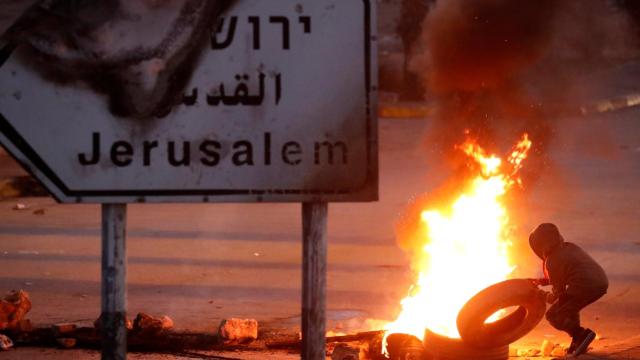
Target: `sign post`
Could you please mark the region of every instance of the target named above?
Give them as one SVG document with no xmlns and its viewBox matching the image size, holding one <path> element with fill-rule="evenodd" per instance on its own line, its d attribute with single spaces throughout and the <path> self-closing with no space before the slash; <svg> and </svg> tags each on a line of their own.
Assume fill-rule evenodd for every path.
<svg viewBox="0 0 640 360">
<path fill-rule="evenodd" d="M 303 261 L 302 294 L 302 359 L 312 360 L 325 358 L 326 314 L 327 255 L 327 226 L 328 206 L 327 202 L 304 202 L 302 206 L 303 240 Z"/>
<path fill-rule="evenodd" d="M 102 347 L 102 360 L 126 360 L 127 339 L 126 318 L 126 204 L 102 204 L 102 256 L 101 279 L 101 325 Z"/>
<path fill-rule="evenodd" d="M 42 74 L 38 66 L 40 60 L 27 43 L 0 53 L 0 144 L 61 203 L 102 203 L 102 306 L 103 359 L 126 359 L 126 266 L 125 245 L 126 207 L 128 203 L 302 202 L 303 244 L 302 311 L 303 359 L 325 359 L 326 290 L 327 286 L 327 225 L 328 203 L 377 201 L 378 195 L 377 80 L 375 0 L 239 0 L 212 26 L 207 44 L 184 90 L 168 113 L 148 119 L 121 118 L 111 113 L 106 96 L 80 81 L 58 81 Z M 155 63 L 144 67 L 150 76 L 164 67 Z"/>
</svg>

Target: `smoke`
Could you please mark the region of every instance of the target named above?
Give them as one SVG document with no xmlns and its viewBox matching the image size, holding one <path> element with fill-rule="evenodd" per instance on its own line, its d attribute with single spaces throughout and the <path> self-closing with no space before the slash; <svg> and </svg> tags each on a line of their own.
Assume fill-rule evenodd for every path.
<svg viewBox="0 0 640 360">
<path fill-rule="evenodd" d="M 429 86 L 433 91 L 440 94 L 455 91 L 480 91 L 486 89 L 499 89 L 512 82 L 517 74 L 537 59 L 550 38 L 550 26 L 555 6 L 555 0 L 519 2 L 507 0 L 487 0 L 479 1 L 448 0 L 438 2 L 426 21 L 426 39 L 431 55 Z"/>
<path fill-rule="evenodd" d="M 530 188 L 541 173 L 555 170 L 547 151 L 558 128 L 558 122 L 577 111 L 581 105 L 571 89 L 575 79 L 585 74 L 616 64 L 632 56 L 636 43 L 628 16 L 606 0 L 561 1 L 557 0 L 518 1 L 510 0 L 438 0 L 426 16 L 420 41 L 423 51 L 411 60 L 412 71 L 422 75 L 428 98 L 436 107 L 426 145 L 450 165 L 453 173 L 450 179 L 442 188 L 414 199 L 396 223 L 396 231 L 399 245 L 410 252 L 420 249 L 424 243 L 420 212 L 424 209 L 448 203 L 458 194 L 466 180 L 468 159 L 462 152 L 454 149 L 468 137 L 474 139 L 489 152 L 502 155 L 527 131 L 534 147 L 520 174 L 526 187 Z M 520 190 L 512 190 L 506 200 L 508 209 L 518 208 L 522 199 Z M 529 229 L 514 229 L 522 235 Z"/>
<path fill-rule="evenodd" d="M 526 1 L 491 0 L 465 1 L 461 0 L 439 0 L 424 22 L 422 39 L 427 48 L 425 54 L 411 65 L 424 75 L 424 81 L 429 91 L 428 97 L 434 99 L 437 106 L 435 120 L 428 143 L 437 148 L 457 169 L 464 160 L 453 148 L 467 136 L 477 139 L 481 146 L 493 152 L 513 141 L 524 131 L 529 132 L 538 150 L 545 146 L 550 136 L 550 129 L 538 103 L 529 97 L 522 81 L 528 70 L 541 60 L 550 46 L 553 35 L 553 25 L 559 6 L 557 0 Z"/>
<path fill-rule="evenodd" d="M 430 147 L 436 146 L 443 156 L 459 166 L 453 146 L 460 143 L 465 135 L 478 139 L 482 146 L 493 152 L 503 151 L 524 132 L 528 132 L 534 143 L 534 167 L 538 173 L 546 162 L 546 150 L 554 132 L 553 124 L 563 115 L 579 108 L 569 89 L 573 79 L 577 76 L 629 56 L 635 42 L 631 35 L 633 31 L 625 14 L 605 0 L 562 1 L 557 0 L 520 1 L 504 0 L 438 0 L 424 22 L 421 40 L 425 52 L 411 60 L 413 70 L 423 76 L 428 98 L 436 104 L 435 123 L 428 141 Z"/>
</svg>

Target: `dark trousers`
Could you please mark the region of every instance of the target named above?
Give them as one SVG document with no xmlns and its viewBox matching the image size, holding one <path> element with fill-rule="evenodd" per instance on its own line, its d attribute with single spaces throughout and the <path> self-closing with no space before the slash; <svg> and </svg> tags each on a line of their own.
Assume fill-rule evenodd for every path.
<svg viewBox="0 0 640 360">
<path fill-rule="evenodd" d="M 594 289 L 595 290 L 581 291 L 578 293 L 565 293 L 560 295 L 558 300 L 546 311 L 546 318 L 553 327 L 559 330 L 567 332 L 570 336 L 575 337 L 579 335 L 583 330 L 580 324 L 580 317 L 579 313 L 583 308 L 601 298 L 606 292 L 606 290 Z"/>
</svg>

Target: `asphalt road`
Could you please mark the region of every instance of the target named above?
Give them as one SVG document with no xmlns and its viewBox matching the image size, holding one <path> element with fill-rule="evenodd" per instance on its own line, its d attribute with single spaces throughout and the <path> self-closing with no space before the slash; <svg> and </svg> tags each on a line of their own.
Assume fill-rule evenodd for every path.
<svg viewBox="0 0 640 360">
<path fill-rule="evenodd" d="M 300 204 L 260 204 L 154 205 L 129 205 L 128 224 L 128 302 L 131 315 L 139 311 L 172 316 L 178 328 L 213 331 L 221 319 L 227 317 L 253 317 L 271 326 L 296 329 L 300 298 Z M 619 341 L 638 333 L 640 321 L 640 224 L 637 219 L 640 209 L 640 110 L 630 109 L 624 111 L 558 121 L 555 140 L 549 150 L 554 164 L 528 191 L 528 195 L 518 207 L 526 209 L 526 216 L 513 220 L 524 231 L 543 221 L 553 220 L 562 228 L 566 238 L 583 246 L 603 265 L 611 279 L 609 295 L 583 312 L 583 320 L 608 340 Z M 365 318 L 393 319 L 412 279 L 408 259 L 394 241 L 394 221 L 412 197 L 437 188 L 447 176 L 435 153 L 422 141 L 431 123 L 427 120 L 382 120 L 381 125 L 381 168 L 380 201 L 376 203 L 330 204 L 328 306 L 333 330 L 360 329 Z M 48 198 L 5 199 L 0 202 L 0 289 L 26 289 L 33 298 L 33 309 L 29 316 L 37 325 L 69 321 L 89 323 L 99 315 L 100 248 L 99 229 L 99 205 L 60 205 Z M 534 343 L 545 337 L 561 342 L 568 339 L 544 323 L 521 343 Z M 538 263 L 531 255 L 523 266 L 522 275 L 536 276 Z M 16 170 L 3 153 L 3 172 Z M 17 202 L 26 204 L 30 209 L 20 211 L 12 209 Z M 33 214 L 35 209 L 45 209 L 44 215 Z"/>
</svg>

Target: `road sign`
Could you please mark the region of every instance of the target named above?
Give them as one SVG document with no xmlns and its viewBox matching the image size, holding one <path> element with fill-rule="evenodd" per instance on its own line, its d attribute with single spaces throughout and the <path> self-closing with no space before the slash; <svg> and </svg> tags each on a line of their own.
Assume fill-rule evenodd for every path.
<svg viewBox="0 0 640 360">
<path fill-rule="evenodd" d="M 375 27 L 370 0 L 242 0 L 232 7 L 212 30 L 209 43 L 179 104 L 165 117 L 142 120 L 115 117 L 109 112 L 106 98 L 82 86 L 53 84 L 24 64 L 17 51 L 0 67 L 0 143 L 42 182 L 60 202 L 126 203 L 131 202 L 318 201 L 371 201 L 377 198 L 377 153 Z"/>
</svg>

